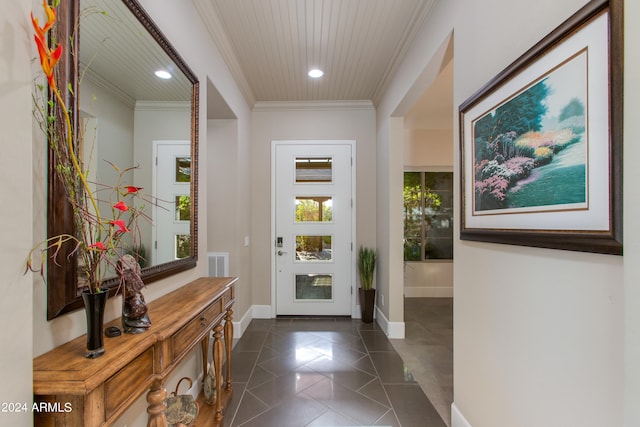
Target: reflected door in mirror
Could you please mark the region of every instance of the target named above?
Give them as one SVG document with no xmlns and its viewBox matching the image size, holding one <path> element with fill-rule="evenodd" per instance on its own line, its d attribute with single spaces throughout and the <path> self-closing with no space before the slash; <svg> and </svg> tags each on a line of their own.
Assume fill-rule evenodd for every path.
<svg viewBox="0 0 640 427">
<path fill-rule="evenodd" d="M 154 193 L 168 208 L 164 209 L 162 204 L 154 209 L 154 248 L 152 257 L 154 264 L 167 262 L 191 256 L 191 238 L 190 231 L 191 209 L 191 154 L 189 141 L 157 141 L 153 143 L 156 155 Z"/>
</svg>

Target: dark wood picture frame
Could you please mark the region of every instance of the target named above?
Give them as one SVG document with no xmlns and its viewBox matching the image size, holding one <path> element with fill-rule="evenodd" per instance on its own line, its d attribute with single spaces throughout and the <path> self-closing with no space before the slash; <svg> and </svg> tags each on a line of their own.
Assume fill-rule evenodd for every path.
<svg viewBox="0 0 640 427">
<path fill-rule="evenodd" d="M 460 239 L 465 240 L 618 255 L 622 255 L 622 157 L 623 109 L 623 0 L 592 0 L 485 85 L 459 106 L 461 191 L 461 218 Z M 606 138 L 594 138 L 588 144 L 601 144 L 600 151 L 609 155 L 601 169 L 609 182 L 602 185 L 604 197 L 601 210 L 608 218 L 600 222 L 609 222 L 603 227 L 544 227 L 546 212 L 522 213 L 493 211 L 494 215 L 475 216 L 475 193 L 472 121 L 487 113 L 481 103 L 491 97 L 499 96 L 502 89 L 506 95 L 513 88 L 505 89 L 505 85 L 520 84 L 516 81 L 520 75 L 535 66 L 539 67 L 547 54 L 574 37 L 581 30 L 603 15 L 607 17 L 608 39 L 600 42 L 606 47 L 608 79 L 599 83 L 606 87 L 609 108 L 599 117 L 608 127 Z M 564 216 L 564 221 L 570 225 L 575 212 L 568 210 L 559 214 Z M 591 206 L 582 210 L 589 211 L 598 201 L 590 200 Z M 587 126 L 596 118 L 587 114 Z M 535 214 L 540 216 L 537 221 L 529 222 Z M 592 184 L 586 179 L 587 191 Z M 500 222 L 506 219 L 507 226 L 502 226 Z"/>
</svg>

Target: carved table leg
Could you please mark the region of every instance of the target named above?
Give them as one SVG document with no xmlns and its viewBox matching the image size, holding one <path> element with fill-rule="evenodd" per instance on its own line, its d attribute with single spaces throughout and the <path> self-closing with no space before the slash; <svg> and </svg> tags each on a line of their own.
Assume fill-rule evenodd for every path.
<svg viewBox="0 0 640 427">
<path fill-rule="evenodd" d="M 207 333 L 207 334 L 204 338 L 201 343 L 202 352 L 203 364 L 203 385 L 206 378 L 208 370 L 208 348 L 210 340 L 209 333 Z"/>
<path fill-rule="evenodd" d="M 216 394 L 217 398 L 215 404 L 215 421 L 219 421 L 223 419 L 222 410 L 222 370 L 223 348 L 223 343 L 221 339 L 223 327 L 222 322 L 220 322 L 214 327 L 213 354 L 213 361 L 215 370 L 216 386 Z"/>
<path fill-rule="evenodd" d="M 230 307 L 226 312 L 225 319 L 224 332 L 224 336 L 226 356 L 226 390 L 231 391 L 232 389 L 231 361 L 232 345 L 234 329 L 233 330 L 232 317 L 233 311 Z"/>
<path fill-rule="evenodd" d="M 147 401 L 149 404 L 147 411 L 149 415 L 147 426 L 150 427 L 167 427 L 168 425 L 166 417 L 164 412 L 166 408 L 165 400 L 167 396 L 167 391 L 162 385 L 162 380 L 156 379 L 152 385 L 149 392 L 147 394 Z"/>
</svg>

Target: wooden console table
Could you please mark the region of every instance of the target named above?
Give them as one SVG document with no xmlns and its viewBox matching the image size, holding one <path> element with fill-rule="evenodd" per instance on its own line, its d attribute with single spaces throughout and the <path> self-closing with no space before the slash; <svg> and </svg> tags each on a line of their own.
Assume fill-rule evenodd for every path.
<svg viewBox="0 0 640 427">
<path fill-rule="evenodd" d="M 217 396 L 211 421 L 198 419 L 198 425 L 221 425 L 224 408 L 231 396 L 231 347 L 233 336 L 232 318 L 236 278 L 200 278 L 148 304 L 149 314 L 152 324 L 148 332 L 136 335 L 124 334 L 118 337 L 105 338 L 105 354 L 97 359 L 84 358 L 86 336 L 81 336 L 34 359 L 33 366 L 34 402 L 47 402 L 47 411 L 33 413 L 35 426 L 95 426 L 112 425 L 120 415 L 147 390 L 148 414 L 148 426 L 167 426 L 164 410 L 167 393 L 164 384 L 167 377 L 199 343 L 203 352 L 203 374 L 207 372 L 209 334 L 213 330 L 213 361 L 215 368 Z M 223 383 L 222 365 L 226 355 L 226 382 Z M 105 326 L 120 326 L 120 319 L 116 319 Z"/>
</svg>

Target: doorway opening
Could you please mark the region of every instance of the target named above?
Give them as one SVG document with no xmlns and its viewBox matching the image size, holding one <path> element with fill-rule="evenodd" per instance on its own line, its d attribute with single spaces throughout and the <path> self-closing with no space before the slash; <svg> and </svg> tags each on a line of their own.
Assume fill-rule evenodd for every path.
<svg viewBox="0 0 640 427">
<path fill-rule="evenodd" d="M 408 361 L 409 368 L 438 412 L 449 426 L 451 419 L 451 406 L 453 398 L 453 266 L 455 255 L 453 251 L 453 213 L 454 117 L 455 111 L 453 103 L 453 34 L 451 34 L 428 65 L 415 85 L 419 94 L 412 93 L 411 107 L 403 115 L 403 163 L 405 174 L 404 198 L 405 202 L 404 267 L 403 283 L 405 340 L 394 341 L 394 345 L 403 358 Z M 407 191 L 407 183 L 414 184 L 413 191 Z"/>
</svg>

